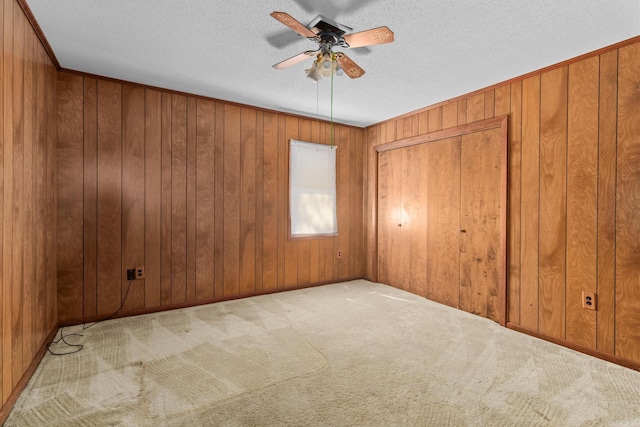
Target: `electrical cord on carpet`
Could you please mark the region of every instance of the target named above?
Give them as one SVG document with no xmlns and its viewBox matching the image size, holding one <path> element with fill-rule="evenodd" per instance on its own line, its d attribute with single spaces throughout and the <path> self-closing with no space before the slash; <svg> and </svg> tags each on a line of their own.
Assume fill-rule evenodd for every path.
<svg viewBox="0 0 640 427">
<path fill-rule="evenodd" d="M 72 344 L 65 339 L 72 336 L 82 337 L 84 334 L 76 333 L 72 333 L 64 334 L 64 328 L 72 325 L 64 325 L 60 327 L 60 338 L 56 340 L 55 337 L 47 346 L 47 351 L 54 356 L 62 356 L 77 353 L 83 349 L 84 345 L 80 344 Z M 132 280 L 129 280 L 128 286 L 123 300 L 118 310 L 113 313 L 106 318 L 100 320 L 92 323 L 87 326 L 87 322 L 82 324 L 82 331 L 83 331 L 92 327 L 99 323 L 113 319 L 123 308 L 126 302 L 131 286 Z M 51 346 L 58 344 L 58 343 L 63 342 L 68 347 L 74 349 L 67 352 L 61 352 L 61 353 L 51 350 Z"/>
</svg>

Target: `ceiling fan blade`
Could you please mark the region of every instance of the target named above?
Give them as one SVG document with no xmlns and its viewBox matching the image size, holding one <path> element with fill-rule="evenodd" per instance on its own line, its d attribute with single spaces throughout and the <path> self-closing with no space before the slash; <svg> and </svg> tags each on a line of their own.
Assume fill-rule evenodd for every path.
<svg viewBox="0 0 640 427">
<path fill-rule="evenodd" d="M 317 36 L 315 33 L 307 28 L 298 21 L 285 12 L 281 12 L 274 11 L 270 15 L 277 20 L 290 28 L 302 36 L 308 38 L 316 38 Z"/>
<path fill-rule="evenodd" d="M 319 51 L 306 51 L 297 55 L 273 65 L 273 68 L 278 69 L 283 69 L 294 65 L 304 61 L 305 60 L 314 57 Z"/>
<path fill-rule="evenodd" d="M 388 27 L 384 26 L 356 33 L 345 35 L 343 38 L 349 46 L 349 47 L 354 48 L 380 44 L 389 43 L 394 41 L 394 34 Z"/>
<path fill-rule="evenodd" d="M 336 55 L 336 59 L 346 75 L 353 79 L 358 78 L 365 74 L 365 71 L 354 62 L 348 56 L 340 52 L 335 54 Z"/>
</svg>

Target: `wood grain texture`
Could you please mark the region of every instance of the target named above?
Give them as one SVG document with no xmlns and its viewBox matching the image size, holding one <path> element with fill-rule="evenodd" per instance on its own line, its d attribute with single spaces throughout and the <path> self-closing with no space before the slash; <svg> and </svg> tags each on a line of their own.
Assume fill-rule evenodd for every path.
<svg viewBox="0 0 640 427">
<path fill-rule="evenodd" d="M 616 308 L 615 351 L 616 355 L 636 361 L 640 361 L 640 222 L 638 218 L 640 202 L 640 42 L 619 49 L 618 98 L 618 121 L 617 125 L 618 147 L 616 212 Z"/>
<path fill-rule="evenodd" d="M 83 206 L 84 210 L 83 227 L 83 255 L 84 265 L 83 278 L 84 282 L 83 293 L 83 316 L 94 316 L 96 312 L 97 268 L 97 191 L 97 103 L 97 83 L 96 79 L 86 78 L 84 82 L 83 125 L 83 137 L 84 141 L 83 152 Z"/>
<path fill-rule="evenodd" d="M 236 106 L 226 105 L 224 111 L 225 116 L 224 133 L 224 295 L 236 295 L 240 293 L 240 223 L 241 161 L 241 125 L 240 108 Z"/>
<path fill-rule="evenodd" d="M 145 260 L 144 242 L 145 226 L 144 216 L 145 212 L 145 183 L 145 96 L 144 89 L 133 85 L 124 85 L 122 89 L 122 205 L 122 268 L 121 272 L 122 294 L 126 295 L 129 290 L 123 309 L 128 310 L 140 309 L 145 307 L 144 280 L 137 280 L 131 283 L 130 289 L 125 270 L 144 266 Z"/>
<path fill-rule="evenodd" d="M 62 321 L 83 316 L 82 289 L 78 287 L 83 277 L 83 184 L 77 177 L 83 173 L 83 105 L 82 101 L 83 78 L 66 74 L 58 79 L 58 112 L 57 125 L 58 139 L 57 164 L 59 181 L 57 191 L 59 199 L 58 244 L 58 309 Z M 5 175 L 5 185 L 11 183 Z M 5 147 L 5 156 L 7 156 L 7 147 Z"/>
<path fill-rule="evenodd" d="M 13 205 L 13 242 L 12 259 L 13 281 L 11 294 L 12 314 L 12 387 L 16 386 L 23 371 L 23 362 L 22 349 L 23 338 L 24 282 L 24 272 L 23 268 L 24 256 L 24 232 L 25 228 L 24 205 L 24 115 L 25 101 L 24 97 L 25 63 L 25 39 L 24 35 L 26 20 L 20 8 L 16 7 L 14 11 L 14 27 L 15 35 L 13 49 L 14 60 L 13 65 Z"/>
<path fill-rule="evenodd" d="M 161 270 L 160 275 L 160 305 L 166 305 L 171 304 L 172 272 L 172 207 L 171 203 L 172 187 L 172 109 L 171 94 L 167 93 L 161 93 L 161 117 L 160 121 L 161 143 L 161 199 L 160 250 L 160 266 Z"/>
<path fill-rule="evenodd" d="M 33 372 L 39 352 L 57 320 L 56 283 L 56 227 L 57 187 L 55 172 L 58 160 L 55 147 L 56 125 L 60 111 L 56 108 L 56 88 L 55 69 L 19 4 L 13 0 L 2 0 L 0 4 L 0 121 L 0 402 L 0 423 L 4 422 L 19 392 Z M 62 109 L 68 110 L 73 116 L 64 119 L 62 136 L 69 136 L 62 150 L 74 155 L 70 163 L 82 177 L 82 104 L 77 104 L 69 96 L 60 100 Z M 61 228 L 73 238 L 69 248 L 82 257 L 82 236 L 77 243 L 77 231 L 82 229 L 82 184 L 76 182 L 64 195 L 60 208 L 68 211 L 79 222 L 74 225 L 66 217 Z M 78 304 L 77 313 L 82 314 L 82 294 L 72 290 L 69 283 L 82 282 L 82 260 L 74 260 L 67 254 L 60 258 L 64 274 L 65 298 Z M 70 90 L 82 93 L 82 82 L 67 82 Z M 80 188 L 79 197 L 72 192 Z"/>
<path fill-rule="evenodd" d="M 483 93 L 479 93 L 479 94 L 472 96 L 467 99 L 466 106 L 466 123 L 469 123 L 485 119 L 484 118 L 485 106 L 485 97 Z"/>
<path fill-rule="evenodd" d="M 428 195 L 429 184 L 428 179 L 429 150 L 427 144 L 411 147 L 406 151 L 410 154 L 408 171 L 410 179 L 404 182 L 409 184 L 408 200 L 410 201 L 409 220 L 409 226 L 407 230 L 407 236 L 409 240 L 409 264 L 404 272 L 408 291 L 421 296 L 426 296 L 427 272 L 427 262 L 429 255 L 427 247 Z"/>
<path fill-rule="evenodd" d="M 145 296 L 145 308 L 160 306 L 161 294 L 162 270 L 161 266 L 162 194 L 162 128 L 161 124 L 162 112 L 162 94 L 155 90 L 145 90 L 145 161 L 144 165 L 145 181 L 144 203 L 145 211 L 144 236 Z"/>
<path fill-rule="evenodd" d="M 565 336 L 566 251 L 566 173 L 567 151 L 567 68 L 565 67 L 541 74 L 540 142 L 540 197 L 539 244 L 539 304 L 539 329 L 542 333 L 561 338 Z"/>
<path fill-rule="evenodd" d="M 457 308 L 459 304 L 459 284 L 460 278 L 459 261 L 460 257 L 459 236 L 460 212 L 460 161 L 461 137 L 454 137 L 429 143 L 428 162 L 428 192 L 429 196 L 427 226 L 427 251 L 429 255 L 427 261 L 427 284 L 426 295 L 428 299 Z"/>
<path fill-rule="evenodd" d="M 566 340 L 592 348 L 596 348 L 596 312 L 582 308 L 582 292 L 586 291 L 595 293 L 597 288 L 597 189 L 598 167 L 598 107 L 599 85 L 599 57 L 592 58 L 569 65 L 567 153 L 567 243 L 566 324 Z"/>
<path fill-rule="evenodd" d="M 285 221 L 280 223 L 285 238 L 284 247 L 284 282 L 284 286 L 291 286 L 297 282 L 298 278 L 298 270 L 297 266 L 298 260 L 298 241 L 287 239 L 289 232 L 288 227 L 289 205 L 289 148 L 291 139 L 295 139 L 299 131 L 299 119 L 294 117 L 286 117 L 284 120 L 284 129 L 282 129 L 279 147 L 279 156 L 283 168 L 282 175 L 284 179 L 279 181 L 279 193 L 281 193 L 286 207 L 283 217 Z M 339 176 L 339 170 L 337 166 L 336 174 Z M 338 210 L 341 202 L 338 198 Z M 336 134 L 335 138 L 340 139 Z"/>
<path fill-rule="evenodd" d="M 187 97 L 173 94 L 171 98 L 171 204 L 171 303 L 175 304 L 185 302 L 187 294 L 187 164 Z"/>
<path fill-rule="evenodd" d="M 251 293 L 256 290 L 256 196 L 256 131 L 257 115 L 254 109 L 242 108 L 240 112 L 240 168 L 241 172 L 240 193 L 240 244 L 239 248 L 241 269 L 240 274 L 240 294 Z"/>
<path fill-rule="evenodd" d="M 521 205 L 520 235 L 521 247 L 521 253 L 511 255 L 520 257 L 521 268 L 519 298 L 519 322 L 523 326 L 537 331 L 539 318 L 539 226 L 540 186 L 540 76 L 535 76 L 522 81 L 522 101 L 521 106 L 522 138 Z M 510 313 L 515 311 L 515 303 L 511 303 L 515 298 L 510 297 Z M 510 321 L 514 321 L 518 318 L 513 314 Z"/>
<path fill-rule="evenodd" d="M 195 300 L 201 300 L 212 299 L 215 294 L 214 276 L 215 270 L 215 207 L 214 164 L 215 148 L 214 144 L 215 134 L 215 102 L 197 99 L 197 125 L 196 198 L 197 202 L 195 223 L 196 233 L 196 265 L 195 269 L 196 280 Z"/>
<path fill-rule="evenodd" d="M 501 231 L 502 227 L 500 209 L 506 202 L 498 189 L 506 175 L 506 171 L 502 170 L 503 152 L 501 128 L 462 136 L 460 164 L 460 218 L 459 222 L 460 256 L 459 266 L 460 276 L 460 286 L 459 309 L 505 324 L 501 308 L 503 299 L 504 277 L 503 253 L 507 250 L 502 245 Z"/>
<path fill-rule="evenodd" d="M 121 273 L 122 235 L 121 226 L 122 212 L 121 208 L 122 198 L 122 148 L 121 144 L 122 130 L 122 85 L 117 83 L 102 81 L 98 81 L 98 103 L 97 110 L 98 122 L 97 127 L 98 137 L 97 144 L 98 184 L 97 209 L 99 221 L 97 228 L 98 261 L 97 266 L 97 313 L 103 315 L 109 315 L 117 311 L 122 302 L 122 286 Z M 67 184 L 67 180 L 59 176 L 59 183 L 60 187 Z M 65 306 L 58 309 L 62 312 L 70 308 Z M 73 315 L 66 318 L 72 319 Z M 61 246 L 58 252 L 62 252 Z"/>
<path fill-rule="evenodd" d="M 186 198 L 187 196 L 186 209 L 186 223 L 187 227 L 186 240 L 186 301 L 190 302 L 196 300 L 196 251 L 197 243 L 196 220 L 197 198 L 197 99 L 194 97 L 187 97 L 187 151 L 186 164 L 187 172 L 186 176 L 187 180 Z"/>
<path fill-rule="evenodd" d="M 262 230 L 263 242 L 263 267 L 262 271 L 263 279 L 263 290 L 276 289 L 278 282 L 278 244 L 277 237 L 279 233 L 278 224 L 278 116 L 272 113 L 265 113 L 264 118 L 264 138 L 263 142 L 264 148 L 263 179 L 263 226 Z"/>
<path fill-rule="evenodd" d="M 598 172 L 598 191 L 597 198 L 598 202 L 597 247 L 597 301 L 598 309 L 596 313 L 597 319 L 597 349 L 615 355 L 615 276 L 616 204 L 617 106 L 618 51 L 611 51 L 600 56 L 599 111 Z"/>
<path fill-rule="evenodd" d="M 517 82 L 495 90 L 495 106 L 496 116 L 511 112 L 509 127 L 508 152 L 508 225 L 508 276 L 507 280 L 508 286 L 507 294 L 508 298 L 508 320 L 514 322 L 519 322 L 521 309 L 521 255 L 522 251 L 521 238 L 522 221 L 521 217 L 522 195 L 522 149 L 522 113 L 522 82 Z M 536 260 L 537 258 L 537 240 L 536 242 Z"/>
</svg>

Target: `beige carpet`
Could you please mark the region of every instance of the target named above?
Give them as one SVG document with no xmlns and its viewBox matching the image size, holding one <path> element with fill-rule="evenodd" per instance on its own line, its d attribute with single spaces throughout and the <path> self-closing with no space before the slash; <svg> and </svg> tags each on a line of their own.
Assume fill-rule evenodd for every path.
<svg viewBox="0 0 640 427">
<path fill-rule="evenodd" d="M 640 372 L 626 369 L 504 328 L 488 320 L 452 309 L 384 285 L 362 280 L 105 322 L 83 332 L 84 336 L 67 339 L 84 345 L 82 352 L 62 357 L 46 355 L 6 422 L 6 426 L 281 426 L 432 426 L 640 426 Z"/>
</svg>

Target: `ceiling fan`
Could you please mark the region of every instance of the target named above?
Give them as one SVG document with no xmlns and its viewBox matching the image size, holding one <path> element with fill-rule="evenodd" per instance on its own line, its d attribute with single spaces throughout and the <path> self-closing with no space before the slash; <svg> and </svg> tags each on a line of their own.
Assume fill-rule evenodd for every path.
<svg viewBox="0 0 640 427">
<path fill-rule="evenodd" d="M 384 26 L 351 34 L 346 34 L 353 29 L 339 24 L 319 15 L 307 26 L 305 26 L 285 12 L 272 12 L 271 16 L 303 37 L 318 43 L 318 49 L 306 51 L 272 66 L 277 69 L 284 69 L 314 57 L 316 58 L 311 68 L 306 70 L 307 76 L 316 82 L 323 76 L 327 77 L 335 74 L 339 75 L 343 72 L 351 78 L 359 78 L 366 72 L 345 54 L 341 52 L 333 52 L 333 47 L 338 46 L 345 48 L 354 48 L 389 43 L 394 40 L 394 34 L 388 27 Z"/>
</svg>

